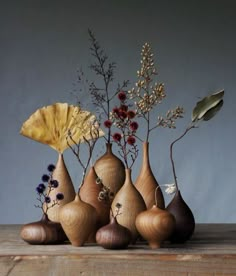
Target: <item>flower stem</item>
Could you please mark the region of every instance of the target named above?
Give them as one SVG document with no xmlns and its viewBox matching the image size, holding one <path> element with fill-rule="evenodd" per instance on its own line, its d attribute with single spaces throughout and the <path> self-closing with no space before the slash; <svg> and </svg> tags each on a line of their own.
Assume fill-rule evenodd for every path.
<svg viewBox="0 0 236 276">
<path fill-rule="evenodd" d="M 196 127 L 195 125 L 191 124 L 192 125 L 188 126 L 184 132 L 184 133 L 171 143 L 170 148 L 170 156 L 172 167 L 173 174 L 174 178 L 174 182 L 176 186 L 177 191 L 178 190 L 178 186 L 177 177 L 176 173 L 175 166 L 173 158 L 173 147 L 175 143 L 181 139 L 192 129 Z"/>
</svg>

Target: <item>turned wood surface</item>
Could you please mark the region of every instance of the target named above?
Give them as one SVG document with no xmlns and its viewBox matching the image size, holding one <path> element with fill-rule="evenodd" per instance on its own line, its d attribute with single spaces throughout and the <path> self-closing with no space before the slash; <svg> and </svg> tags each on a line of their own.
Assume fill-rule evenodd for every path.
<svg viewBox="0 0 236 276">
<path fill-rule="evenodd" d="M 94 244 L 86 244 L 82 247 L 74 247 L 69 244 L 57 245 L 30 245 L 21 240 L 19 235 L 21 227 L 20 225 L 0 225 L 0 275 L 3 276 L 9 275 L 14 276 L 32 276 L 50 275 L 54 276 L 94 275 L 157 275 L 171 276 L 173 275 L 186 276 L 199 275 L 203 276 L 214 275 L 236 275 L 236 224 L 197 224 L 195 232 L 191 240 L 184 244 L 165 244 L 165 248 L 152 250 L 144 243 L 139 243 L 124 250 L 107 250 Z"/>
</svg>

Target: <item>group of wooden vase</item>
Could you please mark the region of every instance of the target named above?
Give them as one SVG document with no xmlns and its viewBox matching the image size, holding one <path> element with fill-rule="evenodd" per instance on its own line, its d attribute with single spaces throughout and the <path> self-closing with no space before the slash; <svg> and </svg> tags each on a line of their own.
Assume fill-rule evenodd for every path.
<svg viewBox="0 0 236 276">
<path fill-rule="evenodd" d="M 60 204 L 48 209 L 47 215 L 44 215 L 41 221 L 24 225 L 21 231 L 21 238 L 31 244 L 40 244 L 59 243 L 69 239 L 72 245 L 77 246 L 81 246 L 86 242 L 94 242 L 108 249 L 119 249 L 126 248 L 130 243 L 133 244 L 141 237 L 148 242 L 151 248 L 158 248 L 162 245 L 163 241 L 169 240 L 176 243 L 182 243 L 188 240 L 193 233 L 195 224 L 193 214 L 181 196 L 180 191 L 177 191 L 173 199 L 165 210 L 164 198 L 160 188 L 156 190 L 158 184 L 152 172 L 149 161 L 149 143 L 143 143 L 143 157 L 142 166 L 139 175 L 134 184 L 131 177 L 131 170 L 124 167 L 123 163 L 112 151 L 112 144 L 107 144 L 107 149 L 105 154 L 96 161 L 95 165 L 91 167 L 79 192 L 75 193 L 74 187 L 64 162 L 62 154 L 60 154 L 53 176 L 60 184 L 56 192 L 63 193 L 64 199 Z M 112 202 L 99 200 L 98 197 L 103 185 L 108 186 L 115 196 Z M 117 206 L 121 205 L 121 212 L 117 214 Z M 102 179 L 102 184 L 96 181 L 98 177 Z M 51 193 L 50 196 L 56 196 Z"/>
</svg>

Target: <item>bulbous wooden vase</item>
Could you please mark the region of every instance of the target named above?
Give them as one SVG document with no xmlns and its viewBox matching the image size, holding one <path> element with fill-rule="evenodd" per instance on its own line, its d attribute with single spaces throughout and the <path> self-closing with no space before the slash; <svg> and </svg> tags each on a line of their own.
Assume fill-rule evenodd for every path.
<svg viewBox="0 0 236 276">
<path fill-rule="evenodd" d="M 59 152 L 59 155 L 57 163 L 54 171 L 53 172 L 53 179 L 57 180 L 59 184 L 58 188 L 51 190 L 50 195 L 52 202 L 51 204 L 47 204 L 49 208 L 53 202 L 54 199 L 56 199 L 56 195 L 57 193 L 61 193 L 64 195 L 64 199 L 60 201 L 60 204 L 52 206 L 54 207 L 47 210 L 48 217 L 51 221 L 55 222 L 59 222 L 59 212 L 61 207 L 75 199 L 75 190 L 69 174 L 64 161 L 63 154 Z"/>
<path fill-rule="evenodd" d="M 141 195 L 138 191 L 133 184 L 131 177 L 131 172 L 130 168 L 125 170 L 126 174 L 126 178 L 124 184 L 116 195 L 113 201 L 111 206 L 113 214 L 115 214 L 116 210 L 116 204 L 118 203 L 122 205 L 122 212 L 117 218 L 118 223 L 127 228 L 130 230 L 132 237 L 131 243 L 134 244 L 136 241 L 139 235 L 135 225 L 135 221 L 138 214 L 147 209 L 144 201 Z"/>
<path fill-rule="evenodd" d="M 102 185 L 96 183 L 97 175 L 95 171 L 94 167 L 91 167 L 84 181 L 84 183 L 81 188 L 79 193 L 81 200 L 91 205 L 96 209 L 97 215 L 97 223 L 95 228 L 94 226 L 94 230 L 91 234 L 88 239 L 88 242 L 95 242 L 97 238 L 95 238 L 97 230 L 103 226 L 108 224 L 109 222 L 110 209 L 111 205 L 110 201 L 104 201 L 106 200 L 100 201 L 98 199 L 99 193 L 102 189 Z"/>
<path fill-rule="evenodd" d="M 194 231 L 195 227 L 195 220 L 192 212 L 188 206 L 183 199 L 179 190 L 178 190 L 175 195 L 171 202 L 169 204 L 166 209 L 174 216 L 176 221 L 176 225 L 175 230 L 171 236 L 170 239 L 173 243 L 183 243 L 187 241 L 192 235 Z"/>
<path fill-rule="evenodd" d="M 110 222 L 108 225 L 104 226 L 97 231 L 96 236 L 96 240 L 99 245 L 106 249 L 123 249 L 127 248 L 131 240 L 131 233 L 128 228 L 127 228 L 123 226 L 118 223 L 116 217 L 112 217 Z"/>
<path fill-rule="evenodd" d="M 95 208 L 89 204 L 82 201 L 78 193 L 75 197 L 74 201 L 71 202 L 63 206 L 60 210 L 59 216 L 61 225 L 67 236 L 69 240 L 73 246 L 82 246 L 88 238 L 90 234 L 96 226 L 97 220 L 97 214 Z"/>
<path fill-rule="evenodd" d="M 136 220 L 136 226 L 138 231 L 144 239 L 148 241 L 149 245 L 152 249 L 159 248 L 161 247 L 162 242 L 166 240 L 170 237 L 174 230 L 175 226 L 175 219 L 173 215 L 169 212 L 165 210 L 161 209 L 155 205 L 152 208 L 140 213 L 137 217 Z"/>
<path fill-rule="evenodd" d="M 162 209 L 166 208 L 165 207 L 165 204 L 163 195 L 161 189 L 156 190 L 157 186 L 159 186 L 154 176 L 150 165 L 149 156 L 149 143 L 144 141 L 143 146 L 143 153 L 142 166 L 139 174 L 135 182 L 135 186 L 142 196 L 145 202 L 147 209 L 152 208 L 152 207 L 155 203 L 155 190 L 156 192 L 157 202 L 157 206 Z"/>
<path fill-rule="evenodd" d="M 55 244 L 64 242 L 67 238 L 60 224 L 59 223 L 51 222 L 46 214 L 45 213 L 40 221 L 30 223 L 25 225 L 21 228 L 20 235 L 22 239 L 30 244 L 38 245 L 41 244 Z"/>
<path fill-rule="evenodd" d="M 94 165 L 95 170 L 98 177 L 102 179 L 103 184 L 108 187 L 110 187 L 110 190 L 115 194 L 116 194 L 123 184 L 125 180 L 125 168 L 123 163 L 117 156 L 113 154 L 112 149 L 112 144 L 107 142 L 106 147 L 106 153 L 97 160 Z"/>
</svg>

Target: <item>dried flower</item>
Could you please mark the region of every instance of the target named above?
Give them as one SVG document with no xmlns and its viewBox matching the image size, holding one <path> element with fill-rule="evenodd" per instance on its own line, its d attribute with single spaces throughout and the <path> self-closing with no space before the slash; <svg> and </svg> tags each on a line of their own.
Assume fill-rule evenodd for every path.
<svg viewBox="0 0 236 276">
<path fill-rule="evenodd" d="M 55 165 L 51 164 L 47 166 L 49 167 L 47 168 L 49 172 L 53 172 L 55 169 Z"/>
<path fill-rule="evenodd" d="M 122 91 L 118 93 L 118 99 L 123 102 L 124 101 L 126 100 L 126 93 Z"/>
<path fill-rule="evenodd" d="M 64 199 L 64 195 L 62 193 L 58 193 L 56 196 L 57 200 L 63 200 Z"/>
<path fill-rule="evenodd" d="M 51 191 L 57 188 L 59 185 L 58 181 L 54 179 L 52 174 L 55 168 L 56 167 L 52 164 L 51 164 L 47 167 L 49 174 L 44 174 L 41 179 L 44 183 L 40 183 L 36 188 L 36 191 L 38 195 L 37 199 L 39 202 L 39 204 L 34 207 L 41 208 L 44 213 L 47 214 L 48 209 L 49 209 L 58 204 L 59 204 L 57 196 L 56 197 L 55 199 L 52 199 L 50 196 Z M 63 194 L 59 193 L 61 198 L 60 200 L 62 200 L 64 198 Z M 47 190 L 45 184 L 47 182 L 48 185 Z"/>
<path fill-rule="evenodd" d="M 131 168 L 135 161 L 138 155 L 138 150 L 136 145 L 136 141 L 135 134 L 138 127 L 138 123 L 130 119 L 135 117 L 135 113 L 133 110 L 129 110 L 130 105 L 127 104 L 126 101 L 127 98 L 124 91 L 123 91 L 118 94 L 118 99 L 120 99 L 120 107 L 114 108 L 110 115 L 110 118 L 113 122 L 114 126 L 118 128 L 120 132 L 115 132 L 112 136 L 114 143 L 115 141 L 121 150 L 118 152 L 123 159 L 126 166 L 126 168 Z M 117 113 L 117 109 L 119 110 Z"/>
<path fill-rule="evenodd" d="M 137 122 L 136 121 L 132 121 L 130 124 L 130 127 L 131 131 L 136 131 L 137 130 L 139 126 Z"/>
<path fill-rule="evenodd" d="M 113 134 L 112 137 L 115 142 L 120 142 L 121 138 L 122 138 L 121 134 L 116 132 L 116 133 Z"/>
<path fill-rule="evenodd" d="M 149 136 L 151 131 L 160 126 L 174 128 L 175 126 L 175 120 L 182 117 L 183 109 L 179 108 L 170 111 L 166 118 L 158 117 L 157 123 L 154 123 L 151 121 L 153 117 L 149 115 L 154 109 L 157 105 L 161 104 L 163 100 L 166 96 L 164 87 L 163 83 L 154 82 L 153 78 L 157 75 L 157 71 L 154 65 L 154 60 L 152 50 L 149 44 L 146 42 L 143 46 L 141 53 L 141 68 L 137 72 L 137 81 L 135 87 L 128 91 L 129 98 L 134 100 L 134 103 L 136 107 L 135 111 L 138 117 L 143 118 L 146 123 L 146 136 L 145 140 L 149 142 Z"/>
<path fill-rule="evenodd" d="M 104 122 L 104 126 L 107 128 L 109 128 L 113 125 L 112 124 L 111 120 L 107 120 Z"/>
</svg>

